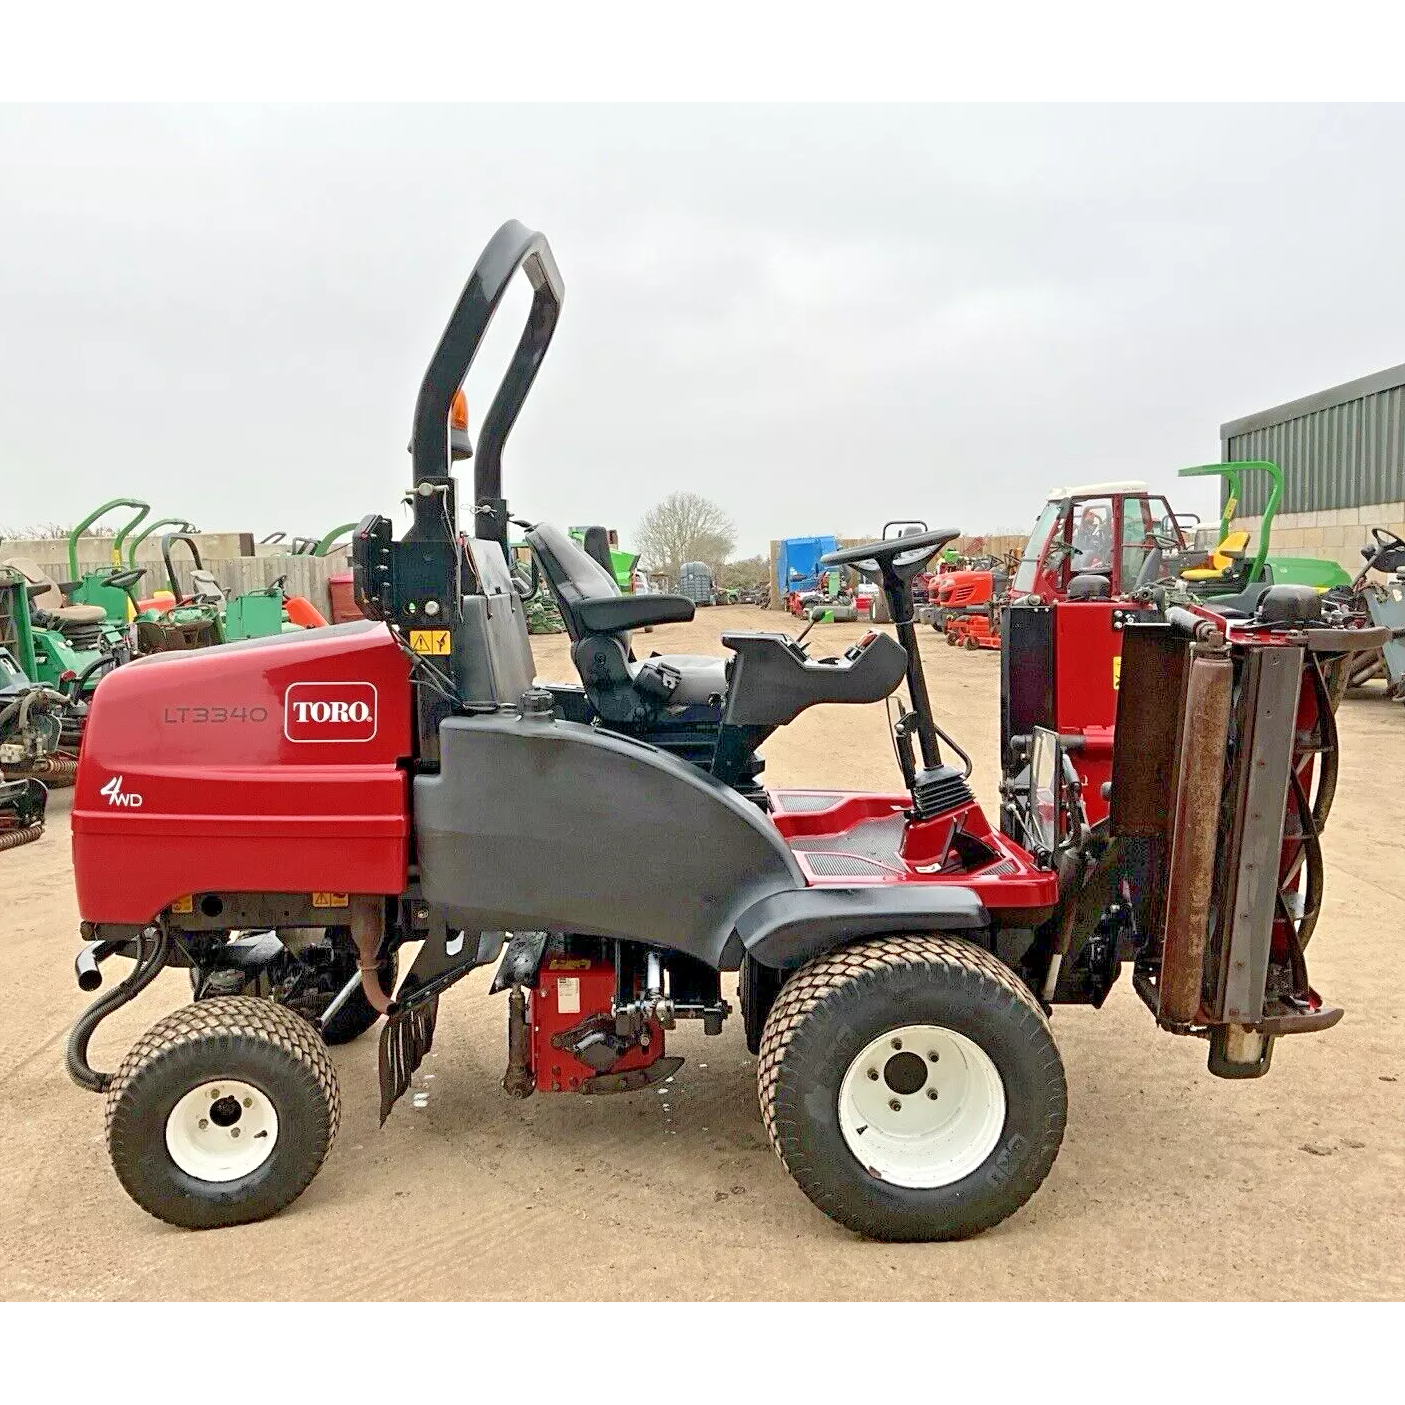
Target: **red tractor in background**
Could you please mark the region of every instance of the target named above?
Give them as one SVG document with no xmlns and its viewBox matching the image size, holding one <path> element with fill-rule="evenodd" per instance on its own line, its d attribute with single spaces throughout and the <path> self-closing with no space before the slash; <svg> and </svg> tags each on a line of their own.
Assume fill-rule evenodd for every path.
<svg viewBox="0 0 1405 1405">
<path fill-rule="evenodd" d="M 1191 553 L 1178 518 L 1163 495 L 1152 493 L 1144 481 L 1124 481 L 1054 489 L 1050 493 L 1022 553 L 1011 584 L 1011 596 L 1038 596 L 1044 603 L 1068 597 L 1070 583 L 1077 576 L 1103 576 L 1113 596 L 1131 593 L 1184 563 Z"/>
<path fill-rule="evenodd" d="M 1164 497 L 1152 494 L 1144 482 L 1126 481 L 1053 489 L 1018 560 L 973 559 L 969 567 L 933 578 L 928 619 L 949 644 L 991 649 L 1001 648 L 1001 609 L 1008 599 L 1032 594 L 1047 602 L 1067 597 L 1070 582 L 1077 576 L 1102 575 L 1114 596 L 1133 591 L 1149 568 L 1154 576 L 1189 552 L 1179 521 Z"/>
<path fill-rule="evenodd" d="M 1014 563 L 989 556 L 972 556 L 965 566 L 933 577 L 929 590 L 929 619 L 935 629 L 944 634 L 948 645 L 993 649 L 1000 648 L 1000 609 L 1007 595 Z"/>
<path fill-rule="evenodd" d="M 650 1088 L 679 1069 L 665 1042 L 682 1019 L 718 1035 L 736 1003 L 756 1069 L 761 1122 L 784 1167 L 819 1210 L 862 1235 L 899 1240 L 969 1237 L 1016 1213 L 1048 1174 L 1064 1136 L 1068 1090 L 1049 1020 L 1057 1004 L 1101 1005 L 1124 966 L 1161 1029 L 1207 1040 L 1210 1072 L 1230 1079 L 1262 1076 L 1278 1037 L 1330 1028 L 1342 1015 L 1311 987 L 1303 951 L 1320 911 L 1324 869 L 1319 839 L 1338 775 L 1330 661 L 1383 643 L 1390 631 L 1348 626 L 1311 589 L 1271 586 L 1249 616 L 1138 592 L 1113 599 L 1105 577 L 1075 576 L 1063 597 L 1011 606 L 1001 701 L 1002 775 L 997 826 L 971 793 L 971 760 L 937 722 L 918 645 L 911 582 L 958 532 L 936 529 L 831 552 L 820 561 L 878 584 L 894 623 L 825 658 L 779 632 L 725 632 L 730 657 L 635 654 L 638 631 L 694 617 L 683 596 L 622 594 L 614 577 L 556 525 L 524 523 L 526 541 L 565 621 L 579 683 L 539 686 L 511 554 L 501 454 L 553 337 L 564 289 L 546 239 L 510 220 L 481 254 L 423 375 L 412 424 L 413 524 L 398 541 L 387 516 L 363 518 L 351 550 L 361 621 L 131 662 L 98 684 L 77 779 L 72 821 L 82 989 L 95 990 L 114 956 L 135 964 L 77 1019 L 66 1052 L 74 1081 L 105 1096 L 107 1148 L 121 1185 L 150 1214 L 185 1227 L 261 1220 L 293 1202 L 320 1170 L 340 1121 L 338 1074 L 326 1051 L 385 1017 L 378 1048 L 382 1120 L 433 1045 L 440 997 L 478 967 L 498 963 L 490 994 L 506 995 L 506 1094 L 604 1096 Z M 763 787 L 761 746 L 808 707 L 883 701 L 902 691 L 892 736 L 901 784 L 881 793 Z M 450 440 L 451 406 L 518 271 L 533 288 L 526 326 L 483 424 L 464 531 Z M 190 970 L 193 1001 L 152 1025 L 110 1075 L 88 1062 L 93 1031 L 170 965 Z M 1093 760 L 1098 729 L 1112 727 L 1109 758 Z"/>
</svg>

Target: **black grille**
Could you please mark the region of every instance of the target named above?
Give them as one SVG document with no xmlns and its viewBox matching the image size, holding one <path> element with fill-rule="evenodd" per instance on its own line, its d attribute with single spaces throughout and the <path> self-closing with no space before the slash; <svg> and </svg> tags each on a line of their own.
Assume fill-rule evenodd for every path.
<svg viewBox="0 0 1405 1405">
<path fill-rule="evenodd" d="M 915 815 L 920 819 L 928 819 L 971 803 L 974 798 L 964 776 L 952 767 L 941 766 L 920 771 L 913 789 Z"/>
</svg>

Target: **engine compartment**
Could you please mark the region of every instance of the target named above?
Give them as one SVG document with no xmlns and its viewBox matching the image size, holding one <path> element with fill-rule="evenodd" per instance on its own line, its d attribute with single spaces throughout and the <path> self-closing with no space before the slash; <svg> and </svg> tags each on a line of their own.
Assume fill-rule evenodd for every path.
<svg viewBox="0 0 1405 1405">
<path fill-rule="evenodd" d="M 80 914 L 89 923 L 143 925 L 185 896 L 206 892 L 402 893 L 407 885 L 410 829 L 406 760 L 412 753 L 409 665 L 384 625 L 355 623 L 137 660 L 104 677 L 94 695 L 77 775 L 72 817 L 74 864 Z"/>
</svg>

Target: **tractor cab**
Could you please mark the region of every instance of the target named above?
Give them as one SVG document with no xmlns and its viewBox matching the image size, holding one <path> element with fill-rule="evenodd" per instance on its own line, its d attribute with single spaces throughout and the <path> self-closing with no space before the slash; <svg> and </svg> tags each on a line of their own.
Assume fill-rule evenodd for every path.
<svg viewBox="0 0 1405 1405">
<path fill-rule="evenodd" d="M 1067 597 L 1075 577 L 1103 577 L 1112 596 L 1128 593 L 1160 572 L 1167 557 L 1181 557 L 1188 549 L 1178 518 L 1163 495 L 1153 494 L 1143 481 L 1122 481 L 1053 489 L 1035 524 L 1016 571 L 1011 591 L 1016 595 L 1036 595 L 1046 601 Z"/>
</svg>

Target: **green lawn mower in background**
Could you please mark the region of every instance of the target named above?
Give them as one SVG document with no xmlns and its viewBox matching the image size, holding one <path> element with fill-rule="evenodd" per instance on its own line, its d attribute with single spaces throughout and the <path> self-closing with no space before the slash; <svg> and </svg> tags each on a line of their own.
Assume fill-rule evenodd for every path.
<svg viewBox="0 0 1405 1405">
<path fill-rule="evenodd" d="M 32 842 L 42 835 L 48 788 L 73 784 L 87 706 L 83 699 L 106 669 L 123 658 L 96 649 L 91 660 L 64 638 L 61 628 L 37 628 L 31 617 L 31 597 L 58 588 L 47 582 L 35 585 L 18 566 L 0 565 L 0 852 Z M 95 611 L 96 606 L 63 607 L 81 613 Z"/>
<path fill-rule="evenodd" d="M 172 517 L 160 518 L 145 525 L 141 532 L 130 537 L 127 543 L 127 564 L 129 568 L 136 568 L 136 552 L 144 542 L 159 529 L 166 528 L 182 533 L 198 533 L 199 529 L 184 517 Z"/>
<path fill-rule="evenodd" d="M 160 541 L 172 605 L 151 605 L 136 618 L 137 646 L 144 653 L 194 649 L 243 639 L 272 637 L 286 632 L 296 632 L 324 620 L 319 616 L 299 623 L 289 619 L 284 575 L 263 590 L 249 591 L 230 597 L 204 565 L 197 544 L 188 532 L 169 532 Z M 171 553 L 176 542 L 184 543 L 193 560 L 191 594 L 183 593 Z"/>
<path fill-rule="evenodd" d="M 612 530 L 598 527 L 574 527 L 569 529 L 569 535 L 601 565 L 605 565 L 604 555 L 608 552 L 609 568 L 622 594 L 634 593 L 635 583 L 635 572 L 640 558 L 638 553 L 631 553 L 619 549 L 617 533 Z M 604 533 L 603 543 L 595 534 Z"/>
<path fill-rule="evenodd" d="M 130 535 L 150 513 L 150 505 L 141 499 L 117 498 L 102 504 L 74 527 L 67 537 L 69 582 L 59 586 L 71 605 L 100 606 L 110 627 L 123 634 L 138 610 L 133 588 L 146 572 L 137 569 L 131 558 L 124 564 L 123 549 Z M 78 557 L 80 540 L 97 521 L 118 508 L 135 508 L 135 514 L 117 530 L 112 539 L 110 564 L 81 570 Z"/>
<path fill-rule="evenodd" d="M 0 648 L 6 648 L 29 681 L 80 699 L 89 695 L 107 670 L 127 661 L 132 656 L 127 625 L 114 626 L 101 605 L 69 603 L 62 588 L 30 558 L 13 557 L 0 560 Z M 125 574 L 114 573 L 109 579 L 120 589 Z"/>
<path fill-rule="evenodd" d="M 354 521 L 340 525 L 329 532 L 315 544 L 309 554 L 319 558 L 328 556 L 337 546 L 341 538 L 348 536 L 353 532 L 358 524 Z"/>
<path fill-rule="evenodd" d="M 1277 464 L 1263 460 L 1200 465 L 1180 469 L 1178 477 L 1217 476 L 1226 479 L 1227 493 L 1221 514 L 1220 541 L 1204 564 L 1183 569 L 1178 573 L 1193 594 L 1228 606 L 1237 598 L 1243 604 L 1233 606 L 1252 613 L 1259 595 L 1269 586 L 1288 584 L 1306 585 L 1319 592 L 1352 585 L 1352 576 L 1337 561 L 1293 556 L 1269 556 L 1271 526 L 1283 494 L 1283 473 Z M 1241 474 L 1260 471 L 1270 477 L 1270 486 L 1253 555 L 1249 555 L 1250 532 L 1230 529 L 1240 498 Z"/>
</svg>

